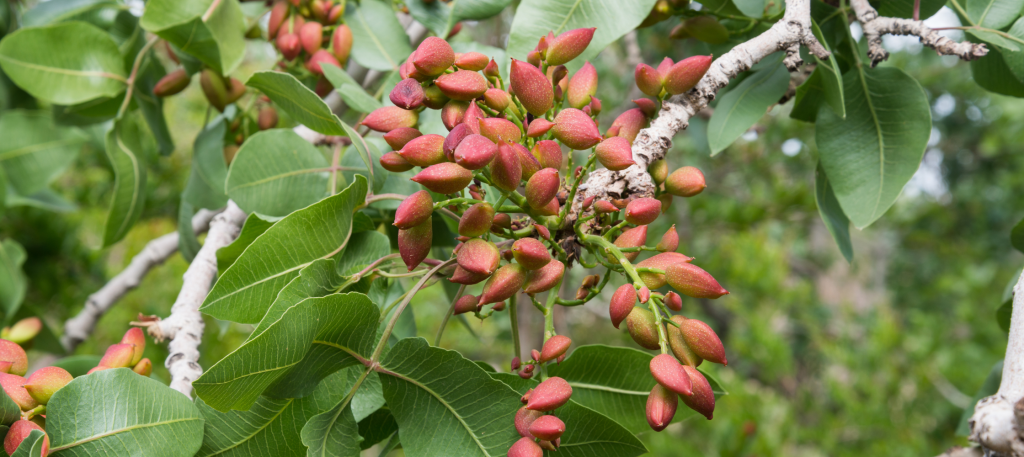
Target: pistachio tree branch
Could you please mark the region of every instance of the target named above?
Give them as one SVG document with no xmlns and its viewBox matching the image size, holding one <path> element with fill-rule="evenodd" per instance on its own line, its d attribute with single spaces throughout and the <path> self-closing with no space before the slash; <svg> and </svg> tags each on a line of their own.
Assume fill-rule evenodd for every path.
<svg viewBox="0 0 1024 457">
<path fill-rule="evenodd" d="M 127 267 L 111 279 L 101 288 L 89 296 L 82 310 L 64 323 L 64 335 L 61 339 L 61 343 L 68 352 L 72 352 L 76 347 L 90 336 L 100 318 L 125 295 L 138 286 L 150 270 L 164 262 L 179 250 L 179 233 L 175 231 L 152 240 L 139 253 L 134 256 Z M 220 212 L 202 209 L 192 219 L 192 229 L 197 235 L 206 232 L 214 216 Z"/>
<path fill-rule="evenodd" d="M 923 21 L 879 16 L 878 12 L 870 5 L 868 0 L 850 0 L 850 5 L 861 25 L 868 43 L 868 55 L 871 60 L 872 68 L 889 57 L 889 53 L 883 48 L 881 36 L 886 34 L 915 36 L 919 37 L 922 44 L 933 49 L 940 55 L 954 55 L 966 61 L 974 60 L 984 56 L 989 52 L 984 44 L 954 41 L 927 27 Z"/>
</svg>

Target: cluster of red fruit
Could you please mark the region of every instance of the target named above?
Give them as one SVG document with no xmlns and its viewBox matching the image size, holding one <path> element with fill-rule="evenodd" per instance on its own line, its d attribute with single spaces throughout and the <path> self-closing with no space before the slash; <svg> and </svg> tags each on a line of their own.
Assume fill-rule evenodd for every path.
<svg viewBox="0 0 1024 457">
<path fill-rule="evenodd" d="M 542 456 L 545 449 L 552 451 L 557 450 L 561 442 L 560 438 L 566 429 L 564 422 L 554 415 L 553 411 L 568 402 L 572 393 L 572 388 L 564 379 L 551 376 L 526 393 L 521 400 L 525 405 L 517 411 L 514 421 L 515 428 L 522 438 L 516 442 L 508 452 L 508 457 L 527 457 Z M 531 350 L 532 360 L 522 365 L 518 357 L 512 360 L 512 369 L 525 379 L 532 377 L 534 367 L 554 361 L 559 364 L 564 359 L 571 342 L 568 337 L 556 335 L 546 341 L 541 351 Z"/>
</svg>

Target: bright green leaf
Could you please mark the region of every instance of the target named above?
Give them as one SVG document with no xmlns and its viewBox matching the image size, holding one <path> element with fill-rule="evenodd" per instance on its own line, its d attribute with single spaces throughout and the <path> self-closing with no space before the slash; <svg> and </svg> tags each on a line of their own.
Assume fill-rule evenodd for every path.
<svg viewBox="0 0 1024 457">
<path fill-rule="evenodd" d="M 839 66 L 832 51 L 824 37 L 817 23 L 812 20 L 812 31 L 818 40 L 829 53 L 828 59 L 823 61 L 815 56 L 817 63 L 815 74 L 820 71 L 824 97 L 825 101 L 835 114 L 842 118 L 846 117 L 842 78 Z"/>
<path fill-rule="evenodd" d="M 6 194 L 6 205 L 11 207 L 16 206 L 22 206 L 33 207 L 53 212 L 66 213 L 75 211 L 79 208 L 73 203 L 68 201 L 51 189 L 47 188 L 28 196 L 23 196 L 13 192 L 9 188 Z"/>
<path fill-rule="evenodd" d="M 222 207 L 227 203 L 228 197 L 224 191 L 227 172 L 223 151 L 223 143 L 226 129 L 225 120 L 219 117 L 197 135 L 193 147 L 192 164 L 188 181 L 182 195 L 183 199 L 187 201 L 196 208 L 216 209 Z"/>
<path fill-rule="evenodd" d="M 124 238 L 140 216 L 145 202 L 145 189 L 147 177 L 147 157 L 141 146 L 142 138 L 137 125 L 129 121 L 118 121 L 106 136 L 106 153 L 115 174 L 114 194 L 110 206 L 104 230 L 103 246 L 107 247 Z"/>
<path fill-rule="evenodd" d="M 4 111 L 0 119 L 0 138 L 4 139 L 0 144 L 0 164 L 3 168 L 12 187 L 20 195 L 31 195 L 42 190 L 72 164 L 77 157 L 85 138 L 76 128 L 56 127 L 49 113 L 17 110 Z"/>
<path fill-rule="evenodd" d="M 296 210 L 317 202 L 327 194 L 329 164 L 320 152 L 314 146 L 290 129 L 271 129 L 257 133 L 246 140 L 232 162 L 226 178 L 226 194 L 244 210 L 277 217 L 285 216 Z"/>
<path fill-rule="evenodd" d="M 312 91 L 301 83 L 293 76 L 286 73 L 270 71 L 262 71 L 252 75 L 245 85 L 259 90 L 269 97 L 276 105 L 285 111 L 297 121 L 315 131 L 328 135 L 347 135 L 340 125 L 341 121 L 334 115 L 324 101 Z"/>
<path fill-rule="evenodd" d="M 780 57 L 766 62 L 769 64 L 758 69 L 735 88 L 725 93 L 721 98 L 709 123 L 708 130 L 708 137 L 712 155 L 716 155 L 731 144 L 763 117 L 768 109 L 778 102 L 788 88 L 790 74 L 783 64 Z"/>
<path fill-rule="evenodd" d="M 337 92 L 349 107 L 357 111 L 365 113 L 369 113 L 382 106 L 381 102 L 369 94 L 347 73 L 343 70 L 333 65 L 326 64 L 322 66 L 325 76 L 336 89 Z"/>
<path fill-rule="evenodd" d="M 256 214 L 250 214 L 247 218 L 238 237 L 229 245 L 222 248 L 217 251 L 218 270 L 218 275 L 223 275 L 224 271 L 234 263 L 242 254 L 247 247 L 260 235 L 273 225 L 274 223 L 263 218 Z"/>
<path fill-rule="evenodd" d="M 333 294 L 344 281 L 343 277 L 336 272 L 336 259 L 319 259 L 307 266 L 279 292 L 276 298 L 266 311 L 257 327 L 253 330 L 252 335 L 257 335 L 276 323 L 285 312 L 307 298 L 322 297 Z M 357 241 L 354 235 L 353 241 Z"/>
<path fill-rule="evenodd" d="M 359 431 L 358 425 L 353 415 L 350 402 L 341 402 L 333 408 L 310 419 L 302 429 L 301 435 L 303 443 L 308 447 L 307 457 L 359 457 L 361 451 Z"/>
<path fill-rule="evenodd" d="M 853 252 L 849 232 L 849 220 L 843 212 L 835 196 L 829 180 L 820 164 L 818 164 L 815 174 L 815 197 L 818 208 L 819 214 L 847 262 L 852 262 Z"/>
<path fill-rule="evenodd" d="M 406 3 L 412 16 L 439 37 L 446 37 L 454 25 L 463 20 L 481 20 L 497 15 L 510 4 L 512 0 L 461 0 L 454 2 L 444 2 L 417 0 L 411 0 Z"/>
<path fill-rule="evenodd" d="M 380 0 L 363 0 L 359 4 L 351 3 L 346 7 L 345 22 L 351 29 L 353 36 L 352 58 L 361 65 L 367 68 L 380 71 L 397 70 L 399 65 L 411 54 L 412 49 L 404 29 L 399 22 L 391 5 Z"/>
<path fill-rule="evenodd" d="M 144 29 L 161 37 L 185 52 L 195 57 L 219 73 L 225 75 L 229 74 L 241 63 L 245 48 L 245 24 L 242 11 L 237 0 L 151 0 L 146 3 L 146 7 L 140 23 Z"/>
<path fill-rule="evenodd" d="M 32 27 L 53 24 L 69 20 L 86 13 L 104 8 L 117 7 L 118 3 L 112 0 L 52 0 L 38 3 L 21 16 L 21 27 Z"/>
<path fill-rule="evenodd" d="M 192 219 L 195 214 L 195 208 L 186 200 L 182 199 L 179 204 L 177 227 L 179 242 L 179 251 L 184 259 L 190 264 L 201 247 L 196 234 L 192 227 Z"/>
<path fill-rule="evenodd" d="M 993 29 L 1001 29 L 1009 25 L 1020 16 L 1021 11 L 1024 6 L 1024 0 L 966 0 L 966 9 L 968 17 L 974 24 Z"/>
</svg>

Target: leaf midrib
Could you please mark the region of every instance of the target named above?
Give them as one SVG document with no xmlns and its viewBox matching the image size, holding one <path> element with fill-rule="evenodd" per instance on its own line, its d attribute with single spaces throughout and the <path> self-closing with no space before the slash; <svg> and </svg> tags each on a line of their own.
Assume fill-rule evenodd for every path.
<svg viewBox="0 0 1024 457">
<path fill-rule="evenodd" d="M 879 123 L 878 116 L 872 101 L 871 94 L 866 81 L 867 76 L 862 67 L 858 64 L 857 69 L 860 83 L 864 92 L 864 97 L 877 133 L 878 139 L 880 168 L 878 192 L 875 204 L 871 212 L 871 217 L 875 219 L 885 187 L 885 144 L 882 129 Z"/>
<path fill-rule="evenodd" d="M 583 0 L 576 0 L 575 2 L 566 15 L 562 22 L 559 26 L 553 33 L 557 35 L 561 33 L 562 29 L 566 26 L 568 22 L 571 18 L 582 1 Z"/>
<path fill-rule="evenodd" d="M 379 49 L 380 53 L 388 62 L 394 70 L 398 69 L 396 64 L 382 44 L 365 19 L 361 10 L 357 9 L 356 14 L 364 30 L 370 37 L 374 44 Z"/>
<path fill-rule="evenodd" d="M 333 118 L 328 118 L 318 114 L 315 112 L 310 110 L 303 104 L 292 101 L 292 105 L 302 110 L 316 118 L 326 121 L 330 123 L 337 124 L 337 121 Z M 288 98 L 288 94 L 273 87 L 268 87 L 268 85 L 260 84 L 261 87 L 256 88 L 266 93 L 268 92 Z"/>
<path fill-rule="evenodd" d="M 61 146 L 69 145 L 78 142 L 78 140 L 74 138 L 67 138 L 58 140 L 31 145 L 7 151 L 0 153 L 0 161 L 4 161 L 43 150 L 46 150 Z"/>
<path fill-rule="evenodd" d="M 641 396 L 648 396 L 650 392 L 644 391 L 634 391 L 596 384 L 576 382 L 569 381 L 569 385 L 575 388 L 579 388 L 591 390 L 595 390 L 628 395 Z"/>
<path fill-rule="evenodd" d="M 6 61 L 32 69 L 40 71 L 62 74 L 78 77 L 92 77 L 97 76 L 118 81 L 123 83 L 127 83 L 126 79 L 119 75 L 102 71 L 91 71 L 73 70 L 35 64 L 27 62 L 7 56 L 0 55 L 0 60 Z"/>
<path fill-rule="evenodd" d="M 172 424 L 180 422 L 203 420 L 200 418 L 185 418 L 179 419 L 142 424 L 138 424 L 128 427 L 95 435 L 60 446 L 51 448 L 49 452 L 53 453 L 107 437 L 138 429 L 153 427 Z"/>
<path fill-rule="evenodd" d="M 289 172 L 273 175 L 254 181 L 252 181 L 232 187 L 227 189 L 228 194 L 229 193 L 235 190 L 251 187 L 277 180 L 299 175 L 326 172 L 331 170 L 327 168 L 310 168 L 308 169 L 294 170 Z"/>
</svg>

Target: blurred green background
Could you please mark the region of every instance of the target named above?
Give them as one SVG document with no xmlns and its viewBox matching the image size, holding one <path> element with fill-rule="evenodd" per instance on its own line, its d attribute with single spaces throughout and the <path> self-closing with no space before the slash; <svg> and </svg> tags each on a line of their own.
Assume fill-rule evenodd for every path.
<svg viewBox="0 0 1024 457">
<path fill-rule="evenodd" d="M 937 56 L 918 45 L 894 54 L 886 64 L 900 67 L 921 81 L 933 104 L 934 131 L 922 170 L 887 215 L 863 232 L 853 230 L 854 261 L 845 261 L 819 218 L 814 198 L 815 151 L 812 126 L 787 117 L 792 103 L 775 107 L 752 131 L 719 156 L 709 157 L 700 118 L 676 138 L 668 159 L 672 168 L 694 164 L 706 173 L 709 188 L 696 198 L 675 200 L 668 217 L 651 226 L 651 245 L 674 222 L 681 236 L 681 251 L 698 259 L 732 294 L 715 301 L 684 299 L 684 314 L 707 321 L 724 340 L 730 366 L 707 366 L 731 394 L 719 400 L 714 420 L 692 419 L 641 437 L 655 455 L 770 456 L 934 455 L 967 440 L 955 433 L 963 411 L 1005 349 L 1006 335 L 994 319 L 1008 283 L 1019 274 L 1024 257 L 1010 247 L 1009 230 L 1024 214 L 1024 159 L 1017 146 L 1024 143 L 1024 104 L 982 91 L 971 80 L 969 65 Z M 25 207 L 10 209 L 0 220 L 3 232 L 23 244 L 30 255 L 24 269 L 30 281 L 26 305 L 38 310 L 51 327 L 58 330 L 107 279 L 118 273 L 149 240 L 176 229 L 178 198 L 187 178 L 192 142 L 203 121 L 206 106 L 197 83 L 182 95 L 167 100 L 166 108 L 178 149 L 173 156 L 156 161 L 148 184 L 146 212 L 126 240 L 106 250 L 97 250 L 114 178 L 97 136 L 54 187 L 80 209 L 61 215 Z M 77 349 L 78 354 L 99 354 L 121 336 L 138 313 L 166 316 L 177 294 L 187 264 L 177 254 L 104 316 L 92 338 Z M 453 320 L 441 344 L 507 371 L 512 352 L 508 320 L 501 315 L 483 322 L 469 318 L 473 334 Z M 637 96 L 625 43 L 620 40 L 596 58 L 603 104 L 602 129 Z M 607 296 L 582 307 L 558 310 L 557 327 L 577 344 L 635 345 L 625 332 L 615 330 L 607 320 Z M 695 43 L 668 40 L 672 20 L 638 32 L 644 62 L 657 63 L 666 55 L 677 59 L 708 51 Z M 201 365 L 209 366 L 240 344 L 252 328 L 208 320 Z M 447 307 L 441 286 L 435 286 L 412 303 L 419 335 L 432 339 Z M 509 13 L 483 23 L 469 23 L 453 41 L 476 41 L 501 47 L 512 18 Z M 252 42 L 240 79 L 273 63 L 270 45 Z M 523 305 L 524 349 L 540 346 L 541 321 L 535 310 Z M 155 363 L 154 378 L 166 380 L 165 347 L 151 343 L 145 352 Z M 587 271 L 572 269 L 563 295 L 570 296 Z"/>
</svg>

